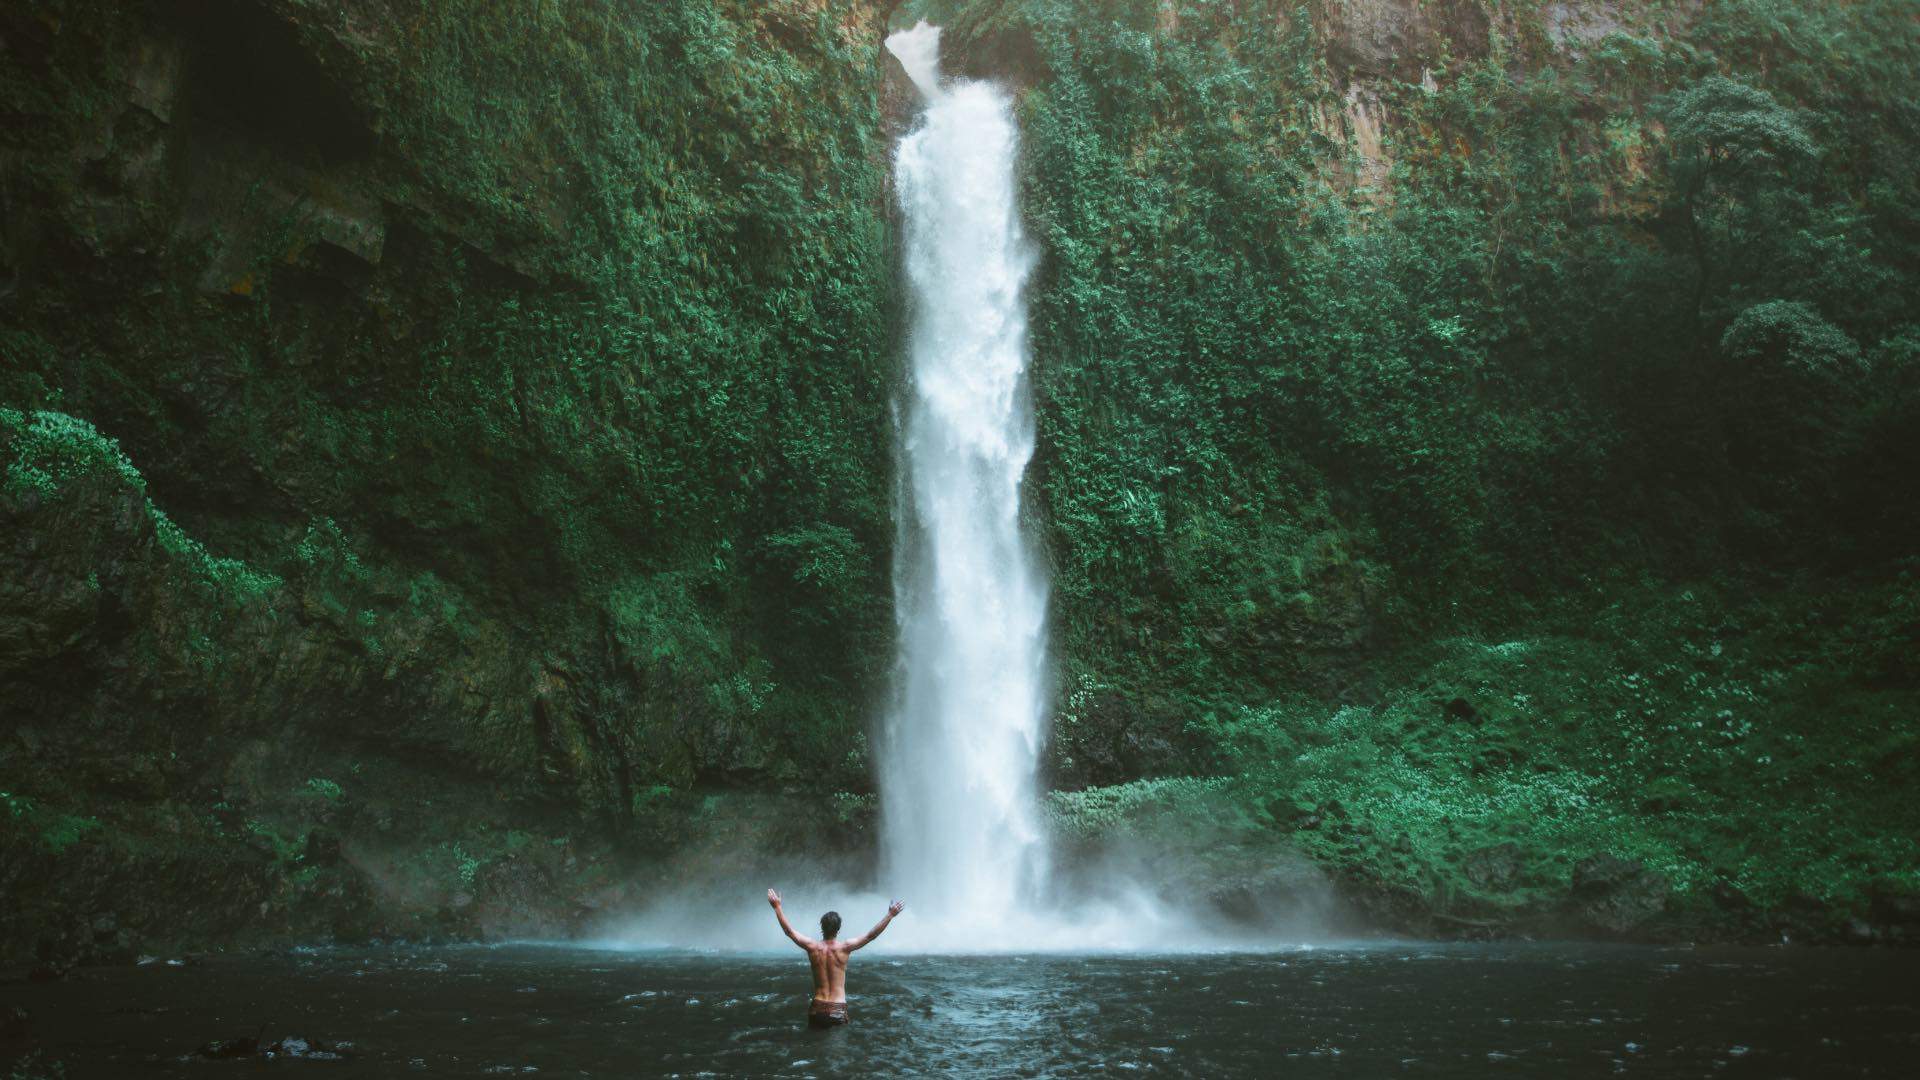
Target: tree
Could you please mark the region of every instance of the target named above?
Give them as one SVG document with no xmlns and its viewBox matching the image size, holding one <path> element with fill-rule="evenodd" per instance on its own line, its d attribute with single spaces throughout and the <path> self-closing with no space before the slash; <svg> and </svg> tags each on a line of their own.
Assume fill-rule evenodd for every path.
<svg viewBox="0 0 1920 1080">
<path fill-rule="evenodd" d="M 1742 211 L 1762 201 L 1768 190 L 1790 179 L 1797 166 L 1818 157 L 1818 148 L 1796 115 L 1763 90 L 1721 75 L 1710 75 L 1670 95 L 1661 108 L 1669 136 L 1669 165 L 1696 270 L 1694 306 L 1696 321 L 1700 318 L 1714 286 L 1713 266 L 1724 259 L 1744 217 Z"/>
<path fill-rule="evenodd" d="M 1844 332 L 1825 320 L 1814 306 L 1803 301 L 1773 300 L 1749 306 L 1732 321 L 1720 340 L 1729 460 L 1736 468 L 1793 485 L 1814 478 L 1851 443 L 1857 410 L 1851 407 L 1863 371 L 1859 346 Z"/>
</svg>

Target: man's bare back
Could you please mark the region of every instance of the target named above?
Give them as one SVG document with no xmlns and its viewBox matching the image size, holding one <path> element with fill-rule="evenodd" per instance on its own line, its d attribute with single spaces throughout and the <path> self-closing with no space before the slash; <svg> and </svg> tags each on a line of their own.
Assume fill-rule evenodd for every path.
<svg viewBox="0 0 1920 1080">
<path fill-rule="evenodd" d="M 785 934 L 808 955 L 813 981 L 813 993 L 809 1011 L 810 1022 L 817 1026 L 847 1023 L 845 974 L 849 955 L 878 937 L 904 908 L 903 902 L 896 900 L 891 904 L 886 915 L 866 934 L 844 941 L 838 939 L 840 920 L 836 912 L 828 912 L 822 919 L 822 938 L 817 940 L 799 934 L 787 920 L 778 891 L 769 888 L 767 897 Z"/>
</svg>

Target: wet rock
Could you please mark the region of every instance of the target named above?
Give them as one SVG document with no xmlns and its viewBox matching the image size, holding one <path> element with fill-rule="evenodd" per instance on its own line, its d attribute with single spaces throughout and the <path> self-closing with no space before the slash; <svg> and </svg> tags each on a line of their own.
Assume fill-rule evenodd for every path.
<svg viewBox="0 0 1920 1080">
<path fill-rule="evenodd" d="M 1322 31 L 1327 43 L 1327 58 L 1337 77 L 1392 78 L 1415 83 L 1428 68 L 1440 65 L 1443 60 L 1483 57 L 1488 51 L 1490 25 L 1484 6 L 1468 0 L 1330 0 L 1323 9 Z"/>
<path fill-rule="evenodd" d="M 1066 786 L 1100 786 L 1119 783 L 1144 775 L 1160 775 L 1185 771 L 1193 764 L 1177 744 L 1184 721 L 1174 711 L 1145 706 L 1131 696 L 1112 691 L 1104 691 L 1091 695 L 1080 709 L 1076 721 L 1059 723 L 1054 734 L 1053 779 Z"/>
<path fill-rule="evenodd" d="M 1597 44 L 1610 35 L 1626 29 L 1617 12 L 1598 0 L 1568 0 L 1547 5 L 1543 13 L 1545 33 L 1554 44 L 1573 53 Z"/>
<path fill-rule="evenodd" d="M 1432 29 L 1422 5 L 1411 0 L 1335 0 L 1327 6 L 1327 32 L 1329 61 L 1337 71 L 1350 70 L 1373 75 L 1389 75 L 1408 58 L 1422 51 L 1422 44 L 1431 37 Z"/>
<path fill-rule="evenodd" d="M 998 26 L 983 34 L 945 33 L 941 39 L 943 73 L 999 81 L 1020 92 L 1048 81 L 1052 74 L 1031 27 L 1014 24 Z"/>
<path fill-rule="evenodd" d="M 1329 886 L 1321 872 L 1308 861 L 1294 854 L 1240 850 L 1195 878 L 1194 882 L 1209 881 L 1203 892 L 1208 903 L 1225 918 L 1249 925 L 1296 925 L 1317 915 L 1328 904 Z"/>
<path fill-rule="evenodd" d="M 920 108 L 920 94 L 900 62 L 890 51 L 883 50 L 879 60 L 882 70 L 881 104 L 882 120 L 890 144 L 908 131 Z"/>
<path fill-rule="evenodd" d="M 1462 872 L 1474 887 L 1491 892 L 1508 892 L 1519 884 L 1521 865 L 1521 850 L 1516 843 L 1508 842 L 1472 851 L 1467 855 L 1462 865 Z"/>
<path fill-rule="evenodd" d="M 1664 912 L 1670 888 L 1665 877 L 1638 862 L 1600 853 L 1580 861 L 1572 871 L 1570 902 L 1577 918 L 1594 930 L 1613 935 L 1625 935 L 1643 926 Z"/>
<path fill-rule="evenodd" d="M 509 857 L 485 867 L 475 881 L 474 909 L 471 914 L 476 926 L 488 937 L 545 936 L 564 932 L 572 911 L 572 904 L 559 890 L 550 871 L 531 858 Z"/>
</svg>

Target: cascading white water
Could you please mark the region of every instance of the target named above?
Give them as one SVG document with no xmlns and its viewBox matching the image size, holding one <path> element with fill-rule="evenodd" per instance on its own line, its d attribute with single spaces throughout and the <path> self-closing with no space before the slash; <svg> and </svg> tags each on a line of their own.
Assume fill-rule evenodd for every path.
<svg viewBox="0 0 1920 1080">
<path fill-rule="evenodd" d="M 909 383 L 902 435 L 901 543 L 895 572 L 901 690 L 880 745 L 884 880 L 948 937 L 990 928 L 999 933 L 1024 920 L 1045 873 L 1046 845 L 1034 791 L 1045 706 L 1047 584 L 1021 526 L 1022 480 L 1034 447 L 1034 424 L 1027 380 L 1028 348 L 1024 290 L 1036 259 L 1018 215 L 1014 169 L 1019 135 L 1007 94 L 988 82 L 937 79 L 938 29 L 923 23 L 887 40 L 926 99 L 924 117 L 896 148 L 895 175 L 905 222 L 906 269 L 912 296 Z"/>
</svg>

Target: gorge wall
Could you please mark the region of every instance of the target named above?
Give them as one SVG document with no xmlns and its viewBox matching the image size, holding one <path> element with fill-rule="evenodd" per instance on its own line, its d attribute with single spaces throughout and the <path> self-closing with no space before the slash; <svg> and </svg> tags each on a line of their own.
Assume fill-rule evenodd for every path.
<svg viewBox="0 0 1920 1080">
<path fill-rule="evenodd" d="M 0 367 L 0 790 L 5 790 L 5 953 L 113 951 L 149 937 L 212 940 L 238 927 L 305 935 L 563 929 L 597 888 L 629 880 L 616 854 L 654 851 L 745 801 L 741 843 L 772 827 L 808 837 L 865 811 L 863 801 L 782 797 L 868 788 L 862 741 L 892 643 L 888 599 L 893 261 L 885 210 L 878 5 L 862 2 L 575 4 L 208 2 L 76 3 L 13 4 L 0 19 L 5 109 Z"/>
<path fill-rule="evenodd" d="M 0 947 L 8 960 L 110 958 L 178 942 L 566 932 L 641 898 L 666 857 L 804 851 L 858 878 L 873 853 L 870 724 L 887 698 L 891 659 L 892 425 L 902 333 L 886 153 L 913 100 L 879 43 L 889 18 L 937 17 L 962 68 L 1019 86 L 1027 215 L 1042 252 L 1033 298 L 1038 436 L 1032 512 L 1052 565 L 1059 682 L 1048 766 L 1055 829 L 1091 857 L 1118 844 L 1153 853 L 1149 874 L 1236 914 L 1316 866 L 1377 922 L 1420 933 L 1909 939 L 1917 912 L 1915 515 L 1903 481 L 1919 465 L 1920 127 L 1908 88 L 1917 30 L 1900 3 L 1137 0 L 668 0 L 645 4 L 30 0 L 0 13 L 0 808 Z"/>
<path fill-rule="evenodd" d="M 1134 2 L 983 0 L 942 6 L 959 66 L 1021 85 L 1028 211 L 1044 253 L 1034 306 L 1041 524 L 1052 554 L 1062 690 L 1051 761 L 1061 828 L 1104 845 L 1130 833 L 1157 845 L 1206 820 L 1208 841 L 1160 863 L 1173 872 L 1198 860 L 1218 899 L 1262 896 L 1273 843 L 1302 849 L 1381 920 L 1431 933 L 1911 940 L 1915 763 L 1914 500 L 1897 495 L 1920 447 L 1914 356 L 1920 139 L 1903 73 L 1920 55 L 1911 7 L 1893 3 Z"/>
</svg>

